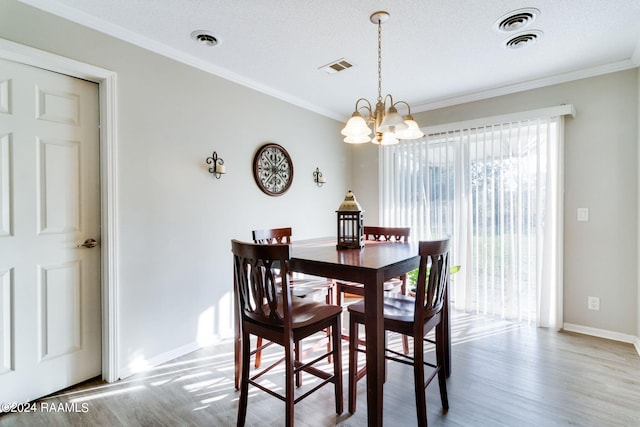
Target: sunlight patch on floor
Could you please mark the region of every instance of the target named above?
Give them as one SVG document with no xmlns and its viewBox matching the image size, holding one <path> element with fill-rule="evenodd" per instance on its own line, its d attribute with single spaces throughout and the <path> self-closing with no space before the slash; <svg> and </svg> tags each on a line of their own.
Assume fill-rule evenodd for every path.
<svg viewBox="0 0 640 427">
<path fill-rule="evenodd" d="M 195 398 L 191 411 L 201 411 L 215 407 L 222 402 L 236 403 L 238 396 L 233 379 L 234 368 L 233 339 L 226 339 L 210 347 L 216 349 L 215 354 L 200 356 L 196 353 L 161 365 L 151 367 L 145 372 L 114 383 L 102 383 L 57 394 L 56 398 L 66 398 L 70 402 L 83 402 L 148 391 L 154 388 L 169 388 L 177 385 Z M 515 323 L 493 318 L 485 318 L 466 313 L 451 311 L 452 345 L 460 344 L 527 327 L 525 323 Z M 282 394 L 284 387 L 284 364 L 274 367 L 257 380 L 263 385 Z M 303 359 L 308 361 L 310 356 L 326 349 L 327 337 L 321 332 L 303 341 Z M 251 362 L 251 371 L 252 375 L 282 360 L 282 347 L 275 345 L 263 350 L 261 368 L 256 370 Z M 387 346 L 399 352 L 403 351 L 401 335 L 389 333 L 387 339 Z M 312 375 L 303 372 L 303 386 L 297 393 L 303 392 L 305 388 L 313 388 L 320 380 Z M 343 372 L 346 374 L 348 367 L 348 344 L 343 340 L 342 351 Z M 249 400 L 264 399 L 264 393 L 255 387 L 249 387 Z M 321 360 L 315 367 L 331 372 L 332 364 Z M 365 354 L 359 354 L 359 366 L 364 366 Z M 433 345 L 426 345 L 424 353 L 433 352 Z M 364 338 L 364 328 L 360 328 L 361 337 Z M 409 339 L 411 351 L 414 343 Z M 255 337 L 251 344 L 255 347 Z"/>
<path fill-rule="evenodd" d="M 99 392 L 73 398 L 69 399 L 69 402 L 81 402 L 99 399 L 111 396 L 130 393 L 137 392 L 148 389 L 143 384 L 135 386 L 108 391 Z"/>
</svg>

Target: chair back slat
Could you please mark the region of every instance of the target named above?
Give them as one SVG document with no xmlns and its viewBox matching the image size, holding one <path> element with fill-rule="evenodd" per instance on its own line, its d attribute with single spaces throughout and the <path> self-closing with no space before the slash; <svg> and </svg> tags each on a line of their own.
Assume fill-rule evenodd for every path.
<svg viewBox="0 0 640 427">
<path fill-rule="evenodd" d="M 422 324 L 424 319 L 435 315 L 441 311 L 443 307 L 449 281 L 449 252 L 450 240 L 447 239 L 432 241 L 420 241 L 419 246 L 420 264 L 416 287 L 416 297 L 415 320 L 416 324 Z"/>
<path fill-rule="evenodd" d="M 287 262 L 290 257 L 290 246 L 285 244 L 260 244 L 248 243 L 232 240 L 232 249 L 234 260 L 234 279 L 236 298 L 241 317 L 245 319 L 249 318 L 255 321 L 273 325 L 283 325 L 287 320 L 290 314 L 290 293 L 287 275 Z"/>
<path fill-rule="evenodd" d="M 368 226 L 363 227 L 363 232 L 366 240 L 379 241 L 390 241 L 407 242 L 410 234 L 410 227 L 388 227 Z"/>
<path fill-rule="evenodd" d="M 252 236 L 254 243 L 265 244 L 291 244 L 292 229 L 290 226 L 285 228 L 276 228 L 272 229 L 252 230 Z"/>
</svg>

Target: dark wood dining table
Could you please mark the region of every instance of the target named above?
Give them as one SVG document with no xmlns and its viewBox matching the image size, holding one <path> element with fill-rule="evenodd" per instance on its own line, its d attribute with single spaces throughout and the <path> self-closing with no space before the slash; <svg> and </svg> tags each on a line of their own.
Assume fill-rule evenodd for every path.
<svg viewBox="0 0 640 427">
<path fill-rule="evenodd" d="M 385 281 L 408 272 L 419 266 L 418 243 L 378 242 L 367 241 L 363 249 L 336 249 L 336 238 L 318 238 L 293 243 L 289 270 L 313 275 L 362 283 L 364 287 L 366 345 L 367 393 L 367 417 L 369 426 L 381 426 L 383 419 L 383 386 L 385 378 L 385 362 L 384 351 L 385 337 L 383 323 L 383 285 Z M 450 332 L 448 294 L 446 296 L 444 323 L 446 356 L 445 369 L 448 377 L 450 371 Z"/>
<path fill-rule="evenodd" d="M 302 273 L 364 284 L 366 350 L 367 388 L 367 417 L 369 426 L 382 426 L 383 416 L 383 387 L 385 379 L 385 354 L 384 350 L 385 338 L 383 319 L 383 283 L 392 278 L 409 272 L 419 266 L 418 243 L 380 242 L 366 241 L 364 248 L 358 249 L 336 249 L 336 238 L 326 237 L 292 242 L 289 270 Z M 450 360 L 450 332 L 448 294 L 447 292 L 443 325 L 446 345 L 445 370 L 449 377 L 451 367 Z M 236 316 L 236 338 L 235 342 L 236 362 L 236 388 L 238 384 L 240 368 L 239 364 L 240 344 L 238 325 L 238 319 Z"/>
</svg>

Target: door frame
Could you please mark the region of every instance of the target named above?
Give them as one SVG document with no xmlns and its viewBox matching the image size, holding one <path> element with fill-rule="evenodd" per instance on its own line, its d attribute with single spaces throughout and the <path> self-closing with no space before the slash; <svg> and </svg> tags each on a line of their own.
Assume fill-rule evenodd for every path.
<svg viewBox="0 0 640 427">
<path fill-rule="evenodd" d="M 118 337 L 119 333 L 117 295 L 117 250 L 118 246 L 117 201 L 117 147 L 116 76 L 115 72 L 0 38 L 0 58 L 40 68 L 97 83 L 99 87 L 99 106 L 100 116 L 99 149 L 101 203 L 100 212 L 101 234 L 101 304 L 102 316 L 101 320 L 102 340 L 102 379 L 108 382 L 119 380 Z"/>
</svg>

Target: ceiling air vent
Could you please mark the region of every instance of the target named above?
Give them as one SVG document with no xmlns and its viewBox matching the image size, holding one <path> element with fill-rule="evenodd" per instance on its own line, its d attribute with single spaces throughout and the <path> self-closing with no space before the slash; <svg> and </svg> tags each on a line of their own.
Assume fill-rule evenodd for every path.
<svg viewBox="0 0 640 427">
<path fill-rule="evenodd" d="M 329 74 L 334 74 L 352 67 L 354 65 L 347 60 L 342 58 L 317 68 L 324 71 Z"/>
<path fill-rule="evenodd" d="M 217 37 L 209 32 L 205 30 L 196 30 L 191 33 L 191 38 L 198 43 L 205 46 L 212 47 L 217 45 L 221 43 L 221 40 Z"/>
<path fill-rule="evenodd" d="M 511 49 L 518 49 L 535 44 L 536 42 L 543 34 L 541 31 L 535 30 L 526 32 L 520 33 L 508 39 L 504 43 L 504 47 Z"/>
<path fill-rule="evenodd" d="M 531 8 L 526 8 L 513 11 L 505 15 L 497 20 L 495 27 L 498 31 L 505 32 L 509 32 L 519 30 L 532 23 L 540 13 L 539 9 Z"/>
</svg>

